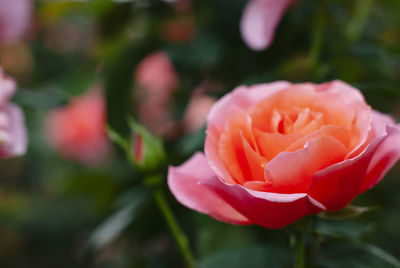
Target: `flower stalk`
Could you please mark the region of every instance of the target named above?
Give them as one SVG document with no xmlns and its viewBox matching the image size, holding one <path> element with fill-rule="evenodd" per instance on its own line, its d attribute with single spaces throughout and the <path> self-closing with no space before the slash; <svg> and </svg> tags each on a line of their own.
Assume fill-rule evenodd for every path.
<svg viewBox="0 0 400 268">
<path fill-rule="evenodd" d="M 304 241 L 304 235 L 302 231 L 300 231 L 296 234 L 295 235 L 295 249 L 296 253 L 295 258 L 295 268 L 303 268 L 305 267 L 305 263 L 306 247 Z"/>
<path fill-rule="evenodd" d="M 156 203 L 165 219 L 169 229 L 185 261 L 188 268 L 195 268 L 195 260 L 189 246 L 189 243 L 187 237 L 181 229 L 163 193 L 159 187 L 161 180 L 161 175 L 154 175 L 152 176 L 146 177 L 145 181 L 146 185 L 152 189 L 154 198 Z"/>
</svg>

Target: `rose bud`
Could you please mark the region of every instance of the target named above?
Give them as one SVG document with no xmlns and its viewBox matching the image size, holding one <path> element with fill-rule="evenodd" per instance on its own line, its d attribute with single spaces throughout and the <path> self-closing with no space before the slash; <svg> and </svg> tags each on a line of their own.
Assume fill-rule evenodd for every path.
<svg viewBox="0 0 400 268">
<path fill-rule="evenodd" d="M 71 159 L 84 164 L 93 165 L 98 165 L 104 163 L 107 159 L 109 155 L 109 142 L 106 136 L 106 120 L 105 101 L 100 90 L 95 89 L 73 99 L 68 106 L 61 108 L 57 108 L 50 112 L 46 120 L 46 133 L 50 143 L 60 154 L 66 158 Z"/>
<path fill-rule="evenodd" d="M 27 31 L 30 25 L 32 17 L 33 5 L 33 0 L 0 0 L 0 43 L 13 42 L 17 41 L 23 38 Z"/>
<path fill-rule="evenodd" d="M 240 28 L 243 40 L 252 49 L 256 51 L 260 51 L 269 47 L 273 41 L 274 37 L 275 31 L 283 15 L 287 9 L 296 0 L 282 0 L 278 1 L 274 0 L 250 0 L 246 6 L 243 13 L 240 24 Z"/>
<path fill-rule="evenodd" d="M 138 168 L 143 171 L 154 171 L 165 163 L 166 158 L 165 153 L 162 142 L 160 138 L 156 137 L 151 133 L 144 127 L 136 122 L 132 120 L 129 122 L 133 135 L 131 143 L 131 157 L 134 165 Z"/>
<path fill-rule="evenodd" d="M 2 69 L 0 67 L 0 159 L 23 155 L 26 151 L 27 143 L 27 136 L 25 126 L 24 116 L 20 108 L 9 101 L 14 94 L 17 87 L 15 81 L 4 74 Z"/>
<path fill-rule="evenodd" d="M 205 154 L 199 152 L 181 166 L 169 168 L 168 179 L 169 188 L 179 202 L 192 209 L 226 222 L 238 224 L 255 224 L 268 228 L 281 228 L 305 216 L 328 210 L 338 210 L 344 208 L 358 195 L 376 185 L 400 157 L 400 130 L 391 117 L 372 110 L 358 90 L 341 81 L 335 81 L 318 85 L 310 83 L 296 84 L 281 82 L 238 87 L 214 104 L 207 118 L 207 134 L 205 144 Z"/>
</svg>

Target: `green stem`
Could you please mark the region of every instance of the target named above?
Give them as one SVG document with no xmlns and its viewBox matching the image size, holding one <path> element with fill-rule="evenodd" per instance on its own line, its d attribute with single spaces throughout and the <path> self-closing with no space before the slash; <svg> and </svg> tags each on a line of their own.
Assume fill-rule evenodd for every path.
<svg viewBox="0 0 400 268">
<path fill-rule="evenodd" d="M 162 191 L 158 187 L 154 187 L 154 180 L 161 177 L 157 176 L 153 177 L 146 178 L 146 182 L 153 190 L 153 194 L 156 202 L 164 217 L 171 232 L 171 233 L 175 240 L 177 244 L 186 263 L 188 268 L 195 268 L 195 261 L 189 247 L 188 239 L 179 226 L 177 221 L 171 209 L 168 204 L 166 199 Z"/>
<path fill-rule="evenodd" d="M 306 249 L 304 241 L 304 235 L 301 230 L 299 230 L 296 235 L 295 246 L 296 253 L 295 262 L 295 268 L 304 268 L 305 266 L 305 257 Z"/>
<path fill-rule="evenodd" d="M 351 20 L 347 27 L 346 32 L 347 37 L 349 41 L 353 42 L 357 41 L 360 37 L 365 26 L 372 7 L 373 0 L 357 0 L 355 8 L 354 15 Z"/>
</svg>

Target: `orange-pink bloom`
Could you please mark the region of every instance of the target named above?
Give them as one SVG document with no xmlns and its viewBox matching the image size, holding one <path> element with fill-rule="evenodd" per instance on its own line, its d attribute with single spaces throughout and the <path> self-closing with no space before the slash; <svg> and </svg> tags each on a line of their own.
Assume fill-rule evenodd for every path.
<svg viewBox="0 0 400 268">
<path fill-rule="evenodd" d="M 179 202 L 190 208 L 226 222 L 238 224 L 256 224 L 269 228 L 281 228 L 309 214 L 315 214 L 325 210 L 337 210 L 346 206 L 359 194 L 369 189 L 379 182 L 400 157 L 400 130 L 391 117 L 372 110 L 358 90 L 341 81 L 335 81 L 318 85 L 310 83 L 294 84 L 283 82 L 255 85 L 250 87 L 240 86 L 217 102 L 212 108 L 208 116 L 205 154 L 199 152 L 180 167 L 169 167 L 168 182 L 170 189 Z"/>
<path fill-rule="evenodd" d="M 103 163 L 109 155 L 109 142 L 107 138 L 105 129 L 106 125 L 106 121 L 105 100 L 100 90 L 93 90 L 81 96 L 74 98 L 67 107 L 59 108 L 54 110 L 48 115 L 46 123 L 46 134 L 51 145 L 65 157 L 85 164 L 94 165 Z"/>
</svg>

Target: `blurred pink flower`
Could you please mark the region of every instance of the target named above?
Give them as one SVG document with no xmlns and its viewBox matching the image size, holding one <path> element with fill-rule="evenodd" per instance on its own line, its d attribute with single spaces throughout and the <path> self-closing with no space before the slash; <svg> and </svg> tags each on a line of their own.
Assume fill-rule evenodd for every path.
<svg viewBox="0 0 400 268">
<path fill-rule="evenodd" d="M 250 0 L 245 8 L 241 19 L 240 26 L 242 36 L 246 44 L 253 50 L 260 51 L 269 47 L 273 41 L 275 31 L 284 13 L 287 9 L 295 0 Z"/>
<path fill-rule="evenodd" d="M 96 89 L 88 92 L 81 96 L 74 98 L 68 106 L 62 108 L 58 108 L 50 112 L 46 120 L 46 134 L 51 145 L 65 157 L 89 165 L 98 165 L 103 163 L 108 159 L 110 146 L 105 131 L 106 121 L 105 100 L 100 90 Z"/>
<path fill-rule="evenodd" d="M 4 74 L 2 69 L 0 67 L 0 159 L 22 155 L 26 152 L 27 142 L 24 115 L 19 107 L 9 102 L 16 90 L 16 82 Z"/>
<path fill-rule="evenodd" d="M 201 129 L 205 126 L 207 116 L 211 108 L 216 101 L 215 97 L 211 97 L 206 95 L 194 94 L 190 100 L 184 116 L 183 123 L 185 132 L 195 132 Z"/>
<path fill-rule="evenodd" d="M 172 101 L 172 93 L 178 86 L 179 82 L 177 74 L 172 63 L 166 54 L 162 52 L 154 52 L 143 59 L 138 66 L 135 75 L 136 84 L 138 87 L 136 93 L 136 99 L 138 107 L 139 119 L 149 130 L 158 135 L 167 136 L 172 133 L 175 123 L 172 117 L 171 111 Z"/>
<path fill-rule="evenodd" d="M 160 52 L 155 52 L 145 57 L 140 63 L 137 68 L 135 76 L 136 82 L 138 85 L 151 94 L 164 94 L 169 95 L 170 92 L 177 88 L 179 83 L 177 75 L 173 65 L 170 60 L 168 56 L 164 53 L 159 51 Z"/>
<path fill-rule="evenodd" d="M 11 42 L 17 41 L 23 37 L 26 33 L 29 27 L 32 18 L 33 4 L 33 0 L 0 0 L 0 43 Z"/>
</svg>

